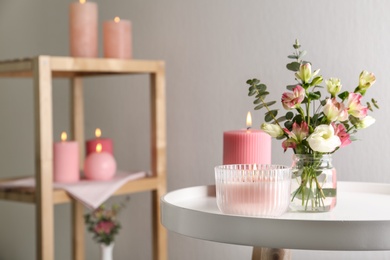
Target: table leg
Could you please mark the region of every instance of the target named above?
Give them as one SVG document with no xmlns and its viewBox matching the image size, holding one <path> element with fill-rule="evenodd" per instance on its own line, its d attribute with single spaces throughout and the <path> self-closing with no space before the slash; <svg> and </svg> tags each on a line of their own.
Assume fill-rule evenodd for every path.
<svg viewBox="0 0 390 260">
<path fill-rule="evenodd" d="M 252 260 L 291 260 L 291 250 L 287 249 L 267 248 L 258 247 L 254 247 L 253 250 L 252 256 Z"/>
</svg>

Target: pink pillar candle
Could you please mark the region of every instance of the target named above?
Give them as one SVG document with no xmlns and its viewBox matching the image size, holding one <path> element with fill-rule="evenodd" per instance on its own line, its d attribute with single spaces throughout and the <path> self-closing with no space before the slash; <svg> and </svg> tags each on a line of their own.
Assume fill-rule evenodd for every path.
<svg viewBox="0 0 390 260">
<path fill-rule="evenodd" d="M 116 169 L 116 162 L 113 156 L 106 152 L 101 152 L 101 145 L 97 145 L 97 151 L 93 153 L 89 154 L 85 161 L 84 166 L 84 173 L 86 178 L 90 180 L 99 180 L 101 181 L 106 180 L 110 180 L 115 175 Z"/>
<path fill-rule="evenodd" d="M 263 131 L 254 129 L 245 129 L 241 130 L 229 131 L 223 133 L 223 164 L 271 164 L 271 137 Z"/>
<path fill-rule="evenodd" d="M 110 21 L 105 21 L 103 25 L 103 34 L 104 56 L 105 58 L 132 59 L 132 52 L 131 29 L 131 22 L 128 20 L 122 20 L 115 16 L 115 19 Z"/>
<path fill-rule="evenodd" d="M 98 30 L 97 23 L 98 17 L 97 4 L 92 2 L 87 2 L 80 0 L 80 2 L 70 3 L 69 19 L 70 41 L 70 52 L 71 56 L 76 57 L 98 57 Z"/>
<path fill-rule="evenodd" d="M 112 139 L 108 138 L 102 138 L 101 135 L 101 131 L 98 127 L 95 131 L 95 135 L 96 137 L 95 139 L 91 139 L 86 141 L 86 154 L 87 156 L 92 153 L 96 152 L 96 148 L 98 144 L 101 144 L 102 148 L 102 152 L 106 152 L 112 155 L 113 155 L 113 144 Z"/>
<path fill-rule="evenodd" d="M 70 183 L 79 181 L 80 177 L 79 170 L 79 154 L 78 143 L 75 141 L 66 141 L 66 134 L 64 131 L 62 134 L 62 141 L 54 143 L 53 152 L 53 164 L 54 182 L 66 183 Z"/>
<path fill-rule="evenodd" d="M 87 156 L 90 154 L 95 152 L 96 150 L 96 146 L 99 144 L 103 145 L 102 146 L 102 151 L 110 154 L 113 155 L 113 148 L 112 139 L 108 138 L 95 138 L 97 139 L 92 139 L 87 141 L 86 144 L 86 154 Z"/>
</svg>

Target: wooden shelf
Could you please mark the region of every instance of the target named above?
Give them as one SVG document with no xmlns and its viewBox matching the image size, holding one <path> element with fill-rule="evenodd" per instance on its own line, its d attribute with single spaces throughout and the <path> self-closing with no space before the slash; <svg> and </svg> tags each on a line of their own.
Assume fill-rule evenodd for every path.
<svg viewBox="0 0 390 260">
<path fill-rule="evenodd" d="M 34 203 L 36 207 L 37 253 L 36 259 L 43 260 L 54 260 L 54 205 L 68 202 L 72 204 L 73 242 L 73 260 L 84 260 L 84 208 L 81 203 L 73 199 L 63 189 L 53 189 L 53 135 L 52 78 L 69 78 L 71 82 L 71 112 L 72 131 L 71 135 L 80 145 L 80 166 L 84 161 L 84 108 L 83 77 L 117 75 L 150 74 L 150 107 L 151 129 L 150 133 L 151 147 L 151 165 L 148 167 L 152 173 L 152 177 L 129 181 L 116 191 L 114 195 L 119 195 L 147 191 L 152 193 L 152 211 L 151 222 L 153 233 L 153 260 L 167 260 L 167 232 L 160 222 L 160 197 L 166 193 L 166 130 L 165 65 L 163 61 L 106 59 L 102 58 L 81 58 L 48 56 L 42 55 L 30 58 L 0 61 L 0 78 L 32 78 L 34 83 L 35 123 L 35 159 L 36 163 L 35 176 L 35 189 L 13 189 L 5 191 L 0 191 L 0 199 L 12 201 Z"/>
<path fill-rule="evenodd" d="M 159 185 L 164 181 L 157 177 L 147 177 L 142 179 L 132 180 L 127 182 L 112 195 L 114 196 L 134 193 L 141 192 L 157 190 Z M 32 203 L 36 203 L 35 192 L 35 188 L 10 188 L 8 189 L 0 190 L 0 199 L 5 200 L 17 202 Z M 65 190 L 61 189 L 53 189 L 53 204 L 59 204 L 68 203 L 73 201 L 73 199 Z M 16 180 L 21 178 L 15 178 L 11 179 L 7 179 L 7 181 L 11 181 Z M 6 182 L 4 181 L 0 180 L 0 182 Z"/>
<path fill-rule="evenodd" d="M 48 60 L 52 73 L 52 77 L 57 78 L 66 77 L 66 78 L 90 76 L 98 76 L 124 74 L 149 74 L 164 69 L 164 62 L 160 61 L 140 60 L 124 60 L 114 59 L 92 58 L 76 58 L 52 56 L 37 56 L 39 57 L 5 61 L 0 61 L 0 77 L 11 77 L 15 78 L 26 77 L 33 77 L 34 64 L 34 60 L 38 58 L 44 58 Z"/>
</svg>

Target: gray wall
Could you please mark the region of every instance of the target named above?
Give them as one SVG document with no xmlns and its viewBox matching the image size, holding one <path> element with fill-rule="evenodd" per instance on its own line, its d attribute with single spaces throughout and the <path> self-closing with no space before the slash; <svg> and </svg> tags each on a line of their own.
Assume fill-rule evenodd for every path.
<svg viewBox="0 0 390 260">
<path fill-rule="evenodd" d="M 223 0 L 207 1 L 99 0 L 99 23 L 118 15 L 133 21 L 134 59 L 161 59 L 167 62 L 168 183 L 168 190 L 213 183 L 213 167 L 222 162 L 222 131 L 244 127 L 246 111 L 253 109 L 245 85 L 246 78 L 259 77 L 269 84 L 274 99 L 279 99 L 287 84 L 292 83 L 293 75 L 285 69 L 294 39 L 299 38 L 315 68 L 320 68 L 324 78 L 332 76 L 341 78 L 345 89 L 356 87 L 359 72 L 363 69 L 373 71 L 377 77 L 377 82 L 368 94 L 379 99 L 382 108 L 372 115 L 378 119 L 375 125 L 359 134 L 360 140 L 338 152 L 334 159 L 340 181 L 390 182 L 390 176 L 384 166 L 389 156 L 386 114 L 389 114 L 389 47 L 390 2 L 383 0 L 310 1 L 255 0 L 241 1 Z M 143 76 L 123 77 L 86 79 L 86 138 L 92 137 L 95 127 L 102 127 L 104 135 L 114 138 L 116 156 L 120 169 L 143 169 L 149 163 L 148 114 L 148 78 Z M 71 1 L 50 1 L 46 0 L 26 1 L 0 0 L 0 60 L 18 58 L 43 54 L 68 56 L 68 6 Z M 33 173 L 34 163 L 32 81 L 25 79 L 0 79 L 0 166 L 0 177 L 21 176 Z M 0 201 L 0 260 L 32 259 L 35 254 L 34 206 Z M 115 259 L 151 259 L 150 212 L 150 196 L 146 193 L 131 195 L 131 200 L 121 217 L 124 226 L 116 242 Z M 169 260 L 193 259 L 250 259 L 251 248 L 201 241 L 169 233 Z M 54 80 L 54 137 L 57 141 L 62 130 L 69 130 L 69 83 L 65 80 Z M 68 204 L 55 207 L 56 260 L 70 259 L 70 213 Z M 390 259 L 390 252 L 331 252 L 293 251 L 294 259 Z M 283 154 L 280 142 L 273 140 L 273 163 L 290 164 L 291 153 Z M 98 259 L 98 247 L 91 240 L 90 234 L 86 234 L 87 248 L 87 259 Z M 253 113 L 255 126 L 259 126 L 263 117 L 261 112 Z M 109 201 L 113 202 L 124 199 L 120 197 Z"/>
</svg>

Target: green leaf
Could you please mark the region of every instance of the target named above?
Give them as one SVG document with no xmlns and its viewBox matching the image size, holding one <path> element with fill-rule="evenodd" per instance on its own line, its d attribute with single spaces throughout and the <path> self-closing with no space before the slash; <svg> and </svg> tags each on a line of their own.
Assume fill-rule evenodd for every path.
<svg viewBox="0 0 390 260">
<path fill-rule="evenodd" d="M 336 197 L 337 193 L 337 190 L 333 188 L 324 188 L 322 189 L 325 196 L 328 197 Z"/>
<path fill-rule="evenodd" d="M 293 59 L 298 59 L 298 56 L 294 55 L 288 55 L 288 58 Z"/>
<path fill-rule="evenodd" d="M 261 103 L 262 102 L 261 99 L 257 99 L 252 103 L 256 105 Z"/>
<path fill-rule="evenodd" d="M 264 107 L 264 104 L 261 104 L 257 106 L 253 109 L 255 110 L 259 110 Z"/>
<path fill-rule="evenodd" d="M 298 59 L 300 59 L 305 55 L 306 55 L 307 52 L 304 50 L 302 51 L 300 51 L 299 54 Z"/>
<path fill-rule="evenodd" d="M 287 129 L 291 129 L 291 128 L 293 124 L 293 122 L 291 121 L 286 121 L 284 124 L 284 125 Z"/>
<path fill-rule="evenodd" d="M 299 124 L 301 124 L 302 120 L 302 116 L 299 114 L 298 114 L 294 117 L 293 122 L 295 122 Z"/>
<path fill-rule="evenodd" d="M 368 102 L 366 102 L 367 107 L 372 113 L 373 111 L 371 104 Z"/>
<path fill-rule="evenodd" d="M 272 110 L 268 112 L 265 115 L 265 121 L 268 122 L 272 121 L 276 116 L 277 116 L 278 112 L 277 110 Z"/>
<path fill-rule="evenodd" d="M 345 91 L 341 93 L 337 96 L 342 100 L 343 101 L 349 96 L 349 92 L 347 91 Z"/>
<path fill-rule="evenodd" d="M 322 83 L 323 80 L 322 76 L 317 76 L 319 77 L 315 77 L 311 82 L 310 85 L 313 86 L 317 85 Z"/>
<path fill-rule="evenodd" d="M 287 63 L 286 67 L 288 70 L 293 71 L 295 72 L 299 70 L 300 66 L 300 63 L 296 62 L 292 62 L 288 64 Z"/>
<path fill-rule="evenodd" d="M 279 117 L 276 121 L 280 123 L 281 122 L 285 121 L 286 120 L 286 116 L 283 116 Z"/>
<path fill-rule="evenodd" d="M 252 79 L 248 79 L 246 82 L 247 84 L 252 85 Z"/>
<path fill-rule="evenodd" d="M 321 95 L 320 92 L 310 92 L 309 91 L 308 96 L 311 100 L 316 100 L 320 99 Z"/>
<path fill-rule="evenodd" d="M 255 90 L 251 90 L 253 91 L 249 91 L 248 96 L 252 96 L 258 92 Z"/>
<path fill-rule="evenodd" d="M 255 78 L 252 80 L 252 84 L 256 85 L 260 83 L 260 80 L 259 80 Z"/>
<path fill-rule="evenodd" d="M 294 49 L 299 49 L 301 46 L 299 43 L 298 39 L 296 39 L 294 44 L 293 45 Z"/>
<path fill-rule="evenodd" d="M 264 84 L 258 84 L 260 85 L 256 85 L 256 89 L 260 92 L 262 92 L 266 90 L 267 88 L 268 87 Z"/>
<path fill-rule="evenodd" d="M 379 107 L 377 102 L 373 97 L 371 100 L 373 105 L 378 109 L 379 109 Z"/>
<path fill-rule="evenodd" d="M 294 113 L 290 111 L 288 112 L 287 112 L 285 116 L 286 118 L 286 119 L 290 120 L 294 117 Z"/>
<path fill-rule="evenodd" d="M 276 103 L 276 101 L 269 101 L 271 102 L 263 103 L 259 105 L 254 108 L 256 110 L 258 110 L 266 106 L 269 107 Z"/>
<path fill-rule="evenodd" d="M 291 91 L 293 91 L 293 89 L 298 85 L 296 84 L 294 85 L 290 85 L 286 86 L 287 89 Z"/>
<path fill-rule="evenodd" d="M 265 104 L 269 107 L 276 103 L 276 101 L 271 101 L 269 102 L 268 102 Z"/>
<path fill-rule="evenodd" d="M 263 92 L 262 92 L 257 95 L 256 94 L 256 98 L 260 98 L 264 100 L 266 96 L 270 94 L 269 92 L 265 91 Z"/>
</svg>

